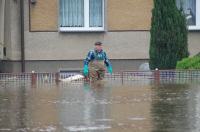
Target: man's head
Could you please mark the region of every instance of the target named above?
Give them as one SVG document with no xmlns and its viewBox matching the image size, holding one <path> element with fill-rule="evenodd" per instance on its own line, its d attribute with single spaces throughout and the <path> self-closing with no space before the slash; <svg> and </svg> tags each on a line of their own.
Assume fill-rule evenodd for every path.
<svg viewBox="0 0 200 132">
<path fill-rule="evenodd" d="M 99 53 L 102 49 L 102 43 L 100 42 L 96 42 L 95 45 L 95 51 L 96 49 Z"/>
</svg>

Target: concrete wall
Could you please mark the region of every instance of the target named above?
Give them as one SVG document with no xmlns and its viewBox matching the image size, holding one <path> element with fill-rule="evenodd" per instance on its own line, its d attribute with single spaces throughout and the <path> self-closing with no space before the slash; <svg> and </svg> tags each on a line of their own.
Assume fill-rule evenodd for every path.
<svg viewBox="0 0 200 132">
<path fill-rule="evenodd" d="M 20 5 L 20 1 L 14 1 L 6 0 L 6 4 L 5 27 L 5 40 L 6 54 L 7 52 L 6 57 L 5 59 L 10 60 L 20 60 L 21 53 L 20 46 L 21 41 L 20 38 Z"/>
<path fill-rule="evenodd" d="M 104 43 L 104 47 L 108 54 L 111 59 L 148 59 L 149 57 L 148 53 L 149 49 L 150 34 L 149 31 L 136 31 L 137 29 L 144 30 L 149 29 L 150 27 L 151 10 L 154 2 L 147 0 L 124 0 L 123 2 L 112 0 L 107 1 L 107 22 L 108 32 L 98 33 L 61 33 L 56 31 L 54 32 L 45 32 L 45 30 L 56 30 L 57 26 L 56 25 L 55 19 L 58 19 L 57 13 L 58 7 L 58 0 L 53 0 L 50 4 L 46 4 L 48 0 L 38 0 L 36 5 L 30 5 L 30 21 L 29 18 L 29 4 L 26 0 L 25 7 L 25 13 L 26 18 L 25 23 L 26 23 L 25 30 L 25 38 L 26 59 L 29 60 L 79 60 L 84 58 L 88 51 L 92 48 L 95 41 L 101 41 Z M 199 39 L 200 32 L 189 32 L 189 48 L 191 55 L 193 55 L 199 52 L 199 47 L 200 37 Z M 44 31 L 42 32 L 30 32 L 28 28 L 38 30 Z M 29 22 L 34 24 L 30 24 L 33 27 L 29 27 Z M 135 16 L 138 20 L 136 23 Z M 52 9 L 54 12 L 53 14 Z"/>
<path fill-rule="evenodd" d="M 1 0 L 0 3 L 0 46 L 2 46 L 4 42 L 4 23 L 5 17 L 4 19 L 5 15 L 5 0 Z"/>
<path fill-rule="evenodd" d="M 5 5 L 6 1 L 5 0 L 1 0 L 0 3 L 0 60 L 4 59 L 4 52 L 3 52 L 5 41 L 5 23 L 6 21 L 5 16 L 6 12 L 5 14 L 6 7 L 6 3 Z"/>
<path fill-rule="evenodd" d="M 21 63 L 19 63 L 20 58 L 21 54 L 20 45 L 21 45 L 20 34 L 20 1 L 18 0 L 6 0 L 5 6 L 6 6 L 5 10 L 5 14 L 4 33 L 4 42 L 6 50 L 6 56 L 5 56 L 3 61 L 1 62 L 0 63 L 0 72 L 19 72 L 21 68 Z"/>
<path fill-rule="evenodd" d="M 60 67 L 65 68 L 76 67 L 78 68 L 82 66 L 82 61 L 85 57 L 88 51 L 93 48 L 93 43 L 96 41 L 102 41 L 104 44 L 104 48 L 107 52 L 108 56 L 113 60 L 115 70 L 124 70 L 122 69 L 136 70 L 141 63 L 145 62 L 149 58 L 148 54 L 149 48 L 150 35 L 149 31 L 145 31 L 133 30 L 135 28 L 130 28 L 133 31 L 127 30 L 128 28 L 122 26 L 119 32 L 118 26 L 114 25 L 114 21 L 108 23 L 112 30 L 106 32 L 98 33 L 62 33 L 55 31 L 50 31 L 51 28 L 55 21 L 46 27 L 49 31 L 38 31 L 30 32 L 29 8 L 29 4 L 28 0 L 24 0 L 25 4 L 25 59 L 27 60 L 26 67 L 26 71 L 30 71 L 35 69 L 39 71 L 57 71 Z M 9 15 L 6 15 L 6 24 L 7 24 L 5 32 L 6 34 L 6 41 L 8 65 L 4 62 L 2 66 L 3 71 L 11 71 L 15 72 L 20 71 L 20 15 L 19 17 L 20 4 L 18 0 L 14 0 L 5 2 L 10 3 L 6 9 Z M 189 32 L 189 49 L 192 56 L 200 51 L 199 41 L 200 43 L 200 32 Z M 146 21 L 141 25 L 146 25 L 147 28 L 149 28 L 150 21 L 147 25 Z M 111 8 L 112 11 L 117 9 L 118 5 L 112 6 L 115 6 Z M 116 24 L 125 23 L 123 22 L 116 22 Z M 36 30 L 32 24 L 32 29 Z M 135 29 L 141 29 L 142 26 L 137 28 Z M 38 21 L 35 21 L 36 26 Z M 126 0 L 127 3 L 131 2 Z M 37 17 L 36 13 L 34 17 Z M 143 18 L 139 19 L 143 21 Z M 116 21 L 118 20 L 112 18 Z M 39 25 L 42 27 L 44 25 Z"/>
<path fill-rule="evenodd" d="M 9 59 L 13 58 L 11 56 L 11 26 L 10 28 L 11 22 L 11 17 L 10 13 L 11 15 L 10 4 L 11 1 L 4 1 L 6 2 L 5 5 L 6 6 L 5 11 L 5 25 L 4 29 L 5 27 L 4 33 L 5 31 L 4 35 L 5 33 L 4 39 L 6 50 L 6 58 L 4 59 Z"/>
<path fill-rule="evenodd" d="M 189 32 L 188 40 L 188 44 L 189 50 L 191 56 L 195 55 L 200 52 L 200 31 L 192 32 L 193 31 Z"/>
<path fill-rule="evenodd" d="M 148 53 L 149 31 L 143 31 L 131 32 L 127 31 L 121 32 L 114 32 L 92 33 L 71 33 L 49 32 L 29 32 L 29 10 L 28 1 L 25 4 L 25 13 L 26 18 L 25 23 L 26 21 L 25 30 L 25 39 L 26 59 L 29 60 L 77 60 L 84 59 L 89 49 L 93 49 L 94 41 L 101 41 L 104 43 L 104 47 L 108 54 L 111 59 L 144 59 L 148 58 Z M 31 12 L 36 13 L 34 9 L 38 5 L 31 5 Z M 40 4 L 39 0 L 36 4 Z M 33 16 L 31 16 L 32 22 L 33 20 Z M 55 3 L 55 1 L 52 2 Z M 43 19 L 40 20 L 43 21 Z M 35 28 L 35 26 L 32 27 Z"/>
<path fill-rule="evenodd" d="M 26 72 L 36 71 L 37 72 L 57 72 L 62 69 L 66 70 L 73 69 L 77 69 L 81 70 L 83 66 L 83 60 L 65 60 L 61 61 L 57 60 L 49 60 L 43 61 L 45 60 L 40 61 L 36 60 L 38 61 L 26 61 Z M 114 72 L 126 70 L 138 70 L 140 65 L 143 63 L 148 62 L 148 60 L 144 60 L 140 59 L 142 60 L 111 60 L 111 62 L 113 66 L 113 70 Z M 3 61 L 0 66 L 0 72 L 20 72 L 21 66 L 21 62 L 19 61 Z"/>
<path fill-rule="evenodd" d="M 94 41 L 102 41 L 104 44 L 104 48 L 107 52 L 108 56 L 112 59 L 144 59 L 148 58 L 148 52 L 149 32 L 123 32 L 117 33 L 119 32 L 96 33 L 67 33 L 47 32 L 31 33 L 28 31 L 26 31 L 25 44 L 26 44 L 25 48 L 26 58 L 28 60 L 75 60 L 84 59 L 86 55 L 89 50 L 94 48 Z"/>
</svg>

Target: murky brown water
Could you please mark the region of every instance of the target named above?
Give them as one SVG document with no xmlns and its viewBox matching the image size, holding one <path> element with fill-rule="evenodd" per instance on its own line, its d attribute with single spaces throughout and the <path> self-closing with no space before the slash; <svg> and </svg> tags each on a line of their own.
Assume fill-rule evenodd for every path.
<svg viewBox="0 0 200 132">
<path fill-rule="evenodd" d="M 72 131 L 77 132 L 83 131 L 88 132 L 170 132 L 200 132 L 200 82 L 196 81 L 189 81 L 185 83 L 179 82 L 157 82 L 139 81 L 125 82 L 122 86 L 121 82 L 115 81 L 107 81 L 95 84 L 79 83 L 66 84 L 62 83 L 58 84 L 49 84 L 49 83 L 32 86 L 28 83 L 18 82 L 0 82 L 0 131 L 34 132 L 68 132 Z"/>
</svg>

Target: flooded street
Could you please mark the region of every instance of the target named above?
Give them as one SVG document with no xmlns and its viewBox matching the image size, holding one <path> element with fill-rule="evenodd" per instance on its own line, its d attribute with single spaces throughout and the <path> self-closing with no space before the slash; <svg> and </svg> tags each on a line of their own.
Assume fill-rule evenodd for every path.
<svg viewBox="0 0 200 132">
<path fill-rule="evenodd" d="M 169 82 L 132 81 L 122 83 L 116 80 L 106 81 L 90 84 L 82 82 L 51 84 L 52 83 L 47 83 L 35 85 L 25 82 L 0 82 L 0 132 L 8 131 L 25 132 L 78 132 L 82 131 L 87 132 L 165 132 L 200 132 L 200 82 L 196 81 L 178 82 L 169 81 Z"/>
</svg>

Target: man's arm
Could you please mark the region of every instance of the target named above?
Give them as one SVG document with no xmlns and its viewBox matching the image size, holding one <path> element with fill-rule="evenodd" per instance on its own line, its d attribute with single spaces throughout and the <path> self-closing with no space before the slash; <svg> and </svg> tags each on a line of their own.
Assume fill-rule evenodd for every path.
<svg viewBox="0 0 200 132">
<path fill-rule="evenodd" d="M 94 59 L 94 52 L 93 51 L 89 51 L 87 56 L 85 60 L 84 61 L 84 65 L 88 65 L 90 61 Z"/>
<path fill-rule="evenodd" d="M 105 59 L 104 62 L 107 68 L 107 70 L 111 75 L 112 73 L 113 72 L 111 63 L 107 56 L 105 52 L 104 51 L 104 55 Z"/>
<path fill-rule="evenodd" d="M 107 67 L 111 66 L 111 63 L 107 56 L 105 52 L 104 53 L 104 62 Z"/>
</svg>

